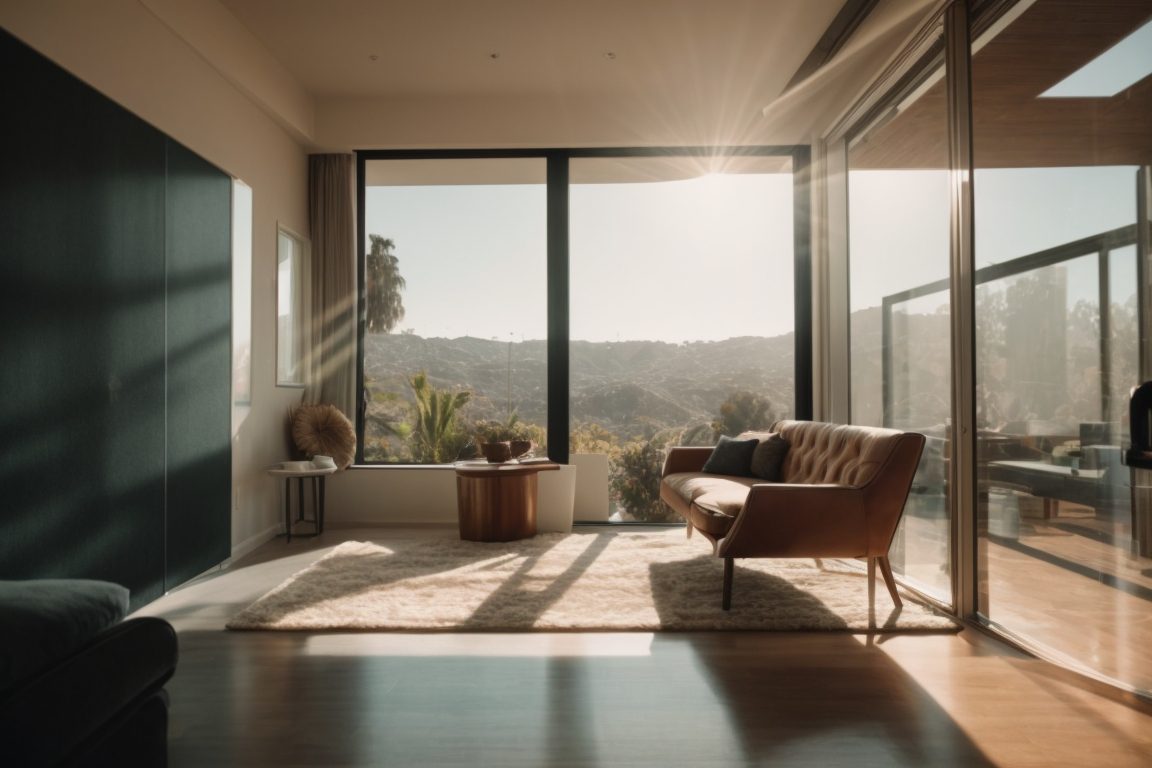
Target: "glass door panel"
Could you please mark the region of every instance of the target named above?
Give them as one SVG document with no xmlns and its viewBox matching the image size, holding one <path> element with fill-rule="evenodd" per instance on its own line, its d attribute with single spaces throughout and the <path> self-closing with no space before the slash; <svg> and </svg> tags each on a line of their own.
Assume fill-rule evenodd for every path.
<svg viewBox="0 0 1152 768">
<path fill-rule="evenodd" d="M 950 224 L 948 135 L 943 70 L 938 64 L 905 87 L 885 115 L 849 138 L 848 165 L 851 402 L 852 423 L 922 432 L 928 439 L 902 520 L 889 553 L 892 567 L 905 581 L 947 604 L 951 603 L 951 533 L 948 473 L 951 407 Z"/>
<path fill-rule="evenodd" d="M 1138 171 L 1152 159 L 1147 138 L 1152 132 L 1152 78 L 1102 57 L 1148 22 L 1148 7 L 1108 1 L 1093 6 L 1093 24 L 1085 25 L 1068 16 L 1062 3 L 1039 0 L 976 45 L 972 68 L 975 176 L 976 341 L 979 613 L 987 621 L 1071 665 L 1135 688 L 1152 689 L 1152 555 L 1133 542 L 1132 473 L 1120 458 L 1127 445 L 1127 391 L 1139 382 L 1136 227 Z"/>
</svg>

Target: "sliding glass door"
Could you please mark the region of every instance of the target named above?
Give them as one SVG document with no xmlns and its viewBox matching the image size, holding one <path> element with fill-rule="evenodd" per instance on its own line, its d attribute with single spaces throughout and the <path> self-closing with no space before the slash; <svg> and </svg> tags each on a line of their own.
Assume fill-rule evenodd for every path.
<svg viewBox="0 0 1152 768">
<path fill-rule="evenodd" d="M 1130 689 L 1152 691 L 1152 472 L 1128 466 L 1128 392 L 1152 373 L 1146 349 L 1149 330 L 1150 169 L 1152 158 L 1152 23 L 1147 5 L 1116 2 L 1092 3 L 1091 24 L 1060 0 L 983 5 L 997 16 L 969 18 L 963 3 L 943 10 L 835 132 L 830 168 L 844 167 L 843 180 L 830 173 L 830 210 L 843 181 L 847 232 L 842 248 L 847 254 L 850 341 L 842 364 L 850 368 L 852 421 L 924 432 L 929 442 L 891 553 L 894 566 L 909 584 L 1049 658 Z"/>
<path fill-rule="evenodd" d="M 1067 16 L 1064 3 L 1037 0 L 977 43 L 972 68 L 975 174 L 976 353 L 978 436 L 980 614 L 988 621 L 1069 664 L 1144 690 L 1152 689 L 1152 550 L 1133 537 L 1134 527 L 1149 510 L 1132 507 L 1132 472 L 1121 457 L 1129 442 L 1126 393 L 1140 381 L 1139 319 L 1138 192 L 1152 160 L 1152 26 L 1147 5 L 1112 2 L 1094 3 L 1090 26 Z"/>
<path fill-rule="evenodd" d="M 945 603 L 951 603 L 951 511 L 948 459 L 951 454 L 952 377 L 949 188 L 950 175 L 943 68 L 938 62 L 924 68 L 890 100 L 895 104 L 849 136 L 847 144 L 849 235 L 851 414 L 853 423 L 922 432 L 928 439 L 890 555 L 892 567 L 904 580 Z M 943 43 L 938 33 L 926 46 L 938 57 Z"/>
</svg>

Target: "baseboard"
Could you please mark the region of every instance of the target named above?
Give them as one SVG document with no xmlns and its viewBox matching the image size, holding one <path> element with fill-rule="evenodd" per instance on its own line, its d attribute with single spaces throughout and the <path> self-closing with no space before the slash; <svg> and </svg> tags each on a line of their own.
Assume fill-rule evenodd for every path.
<svg viewBox="0 0 1152 768">
<path fill-rule="evenodd" d="M 268 541 L 272 540 L 279 534 L 281 529 L 279 525 L 272 525 L 261 532 L 249 538 L 232 548 L 230 556 L 225 560 L 190 579 L 165 591 L 166 595 L 191 585 L 207 577 L 215 576 L 232 565 L 237 559 L 249 553 Z"/>
<path fill-rule="evenodd" d="M 371 520 L 351 520 L 325 521 L 325 531 L 336 529 L 365 528 L 432 528 L 436 529 L 455 528 L 459 525 L 454 521 L 410 521 L 390 520 L 384 521 L 377 519 Z"/>
<path fill-rule="evenodd" d="M 233 546 L 229 560 L 221 565 L 227 565 L 246 555 L 265 543 L 271 540 L 281 533 L 282 528 L 282 524 L 276 523 L 268 527 L 262 531 Z"/>
</svg>

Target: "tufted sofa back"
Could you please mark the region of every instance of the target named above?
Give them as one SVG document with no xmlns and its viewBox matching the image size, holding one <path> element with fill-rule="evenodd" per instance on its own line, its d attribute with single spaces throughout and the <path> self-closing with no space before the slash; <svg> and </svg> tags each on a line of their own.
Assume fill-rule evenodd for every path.
<svg viewBox="0 0 1152 768">
<path fill-rule="evenodd" d="M 860 487 L 867 485 L 876 475 L 881 466 L 889 459 L 904 432 L 892 429 L 818 422 L 784 420 L 776 423 L 771 430 L 779 433 L 789 445 L 781 470 L 781 482 L 801 484 L 836 484 Z M 767 433 L 745 433 L 749 437 L 765 437 Z"/>
</svg>

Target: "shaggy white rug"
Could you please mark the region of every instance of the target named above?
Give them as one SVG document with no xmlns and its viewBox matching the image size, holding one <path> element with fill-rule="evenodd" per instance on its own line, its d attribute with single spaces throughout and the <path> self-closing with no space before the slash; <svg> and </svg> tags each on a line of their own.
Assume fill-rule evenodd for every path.
<svg viewBox="0 0 1152 768">
<path fill-rule="evenodd" d="M 895 610 L 882 583 L 877 584 L 874 611 L 869 608 L 867 580 L 860 565 L 833 561 L 744 559 L 736 561 L 732 609 L 721 610 L 722 560 L 711 555 L 710 545 L 700 538 L 686 541 L 683 529 L 656 533 L 610 532 L 537 535 L 534 539 L 504 543 L 482 543 L 445 539 L 404 541 L 391 545 L 347 541 L 248 606 L 228 623 L 228 629 L 296 630 L 609 631 L 634 630 L 853 630 L 862 631 L 957 630 L 954 621 L 906 598 L 903 610 Z"/>
</svg>

